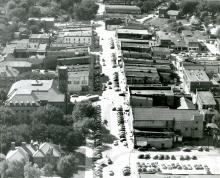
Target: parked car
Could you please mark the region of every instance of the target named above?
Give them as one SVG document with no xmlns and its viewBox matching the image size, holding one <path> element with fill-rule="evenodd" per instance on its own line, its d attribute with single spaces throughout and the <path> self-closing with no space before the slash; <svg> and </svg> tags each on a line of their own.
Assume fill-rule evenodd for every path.
<svg viewBox="0 0 220 178">
<path fill-rule="evenodd" d="M 119 93 L 119 96 L 125 96 L 125 93 Z"/>
<path fill-rule="evenodd" d="M 118 146 L 118 141 L 116 140 L 113 142 L 114 146 Z"/>
<path fill-rule="evenodd" d="M 183 147 L 182 151 L 187 152 L 191 152 L 191 149 L 188 147 L 184 148 Z"/>
<path fill-rule="evenodd" d="M 126 146 L 128 146 L 127 141 L 123 141 L 123 145 Z"/>
<path fill-rule="evenodd" d="M 113 106 L 112 111 L 116 111 L 116 107 L 114 107 Z"/>
<path fill-rule="evenodd" d="M 114 173 L 111 169 L 109 172 L 109 176 L 114 176 Z"/>
<path fill-rule="evenodd" d="M 123 175 L 125 176 L 129 176 L 131 173 L 130 167 L 128 166 L 127 166 L 123 168 L 122 171 Z"/>
<path fill-rule="evenodd" d="M 113 164 L 113 162 L 109 157 L 107 161 L 108 163 L 109 164 Z"/>
</svg>

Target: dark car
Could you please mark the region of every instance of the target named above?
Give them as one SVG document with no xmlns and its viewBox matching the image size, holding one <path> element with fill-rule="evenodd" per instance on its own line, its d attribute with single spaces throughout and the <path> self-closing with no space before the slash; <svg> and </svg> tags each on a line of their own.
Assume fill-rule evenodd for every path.
<svg viewBox="0 0 220 178">
<path fill-rule="evenodd" d="M 139 151 L 147 151 L 149 149 L 147 147 L 141 146 L 143 147 L 139 147 L 138 150 Z"/>
<path fill-rule="evenodd" d="M 119 93 L 119 96 L 125 96 L 125 93 Z"/>
</svg>

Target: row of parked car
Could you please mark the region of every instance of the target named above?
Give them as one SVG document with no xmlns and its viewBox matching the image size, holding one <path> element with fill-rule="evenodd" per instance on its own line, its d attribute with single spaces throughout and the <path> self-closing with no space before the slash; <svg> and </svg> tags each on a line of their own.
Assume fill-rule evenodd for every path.
<svg viewBox="0 0 220 178">
<path fill-rule="evenodd" d="M 111 37 L 109 40 L 111 50 L 112 49 L 114 49 L 115 48 L 113 39 Z"/>
<path fill-rule="evenodd" d="M 127 146 L 126 135 L 126 130 L 124 120 L 123 109 L 124 108 L 121 107 L 117 108 L 117 120 L 119 128 L 119 135 L 120 141 L 124 144 L 122 145 Z"/>
</svg>

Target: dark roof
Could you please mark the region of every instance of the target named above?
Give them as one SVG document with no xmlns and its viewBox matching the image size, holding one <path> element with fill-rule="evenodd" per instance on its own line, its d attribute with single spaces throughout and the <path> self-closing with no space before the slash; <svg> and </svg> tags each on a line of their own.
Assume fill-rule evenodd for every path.
<svg viewBox="0 0 220 178">
<path fill-rule="evenodd" d="M 152 52 L 157 52 L 162 53 L 160 52 L 166 53 L 170 53 L 170 49 L 169 48 L 159 47 L 152 47 Z"/>
<path fill-rule="evenodd" d="M 141 49 L 146 48 L 150 48 L 149 44 L 142 44 L 134 43 L 122 42 L 121 47 L 128 47 L 139 48 L 143 48 Z"/>
<path fill-rule="evenodd" d="M 200 115 L 198 110 L 181 110 L 165 108 L 155 108 L 157 107 L 149 108 L 142 107 L 140 108 L 136 108 L 134 107 L 133 109 L 134 121 L 149 120 L 162 120 L 166 121 L 169 120 L 173 120 L 175 117 L 175 120 L 180 121 L 189 121 L 193 119 L 193 116 L 198 115 Z"/>
</svg>

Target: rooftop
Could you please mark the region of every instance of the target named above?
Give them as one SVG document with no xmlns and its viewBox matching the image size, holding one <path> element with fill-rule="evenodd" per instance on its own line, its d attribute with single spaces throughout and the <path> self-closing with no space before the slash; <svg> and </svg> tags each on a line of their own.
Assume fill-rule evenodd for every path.
<svg viewBox="0 0 220 178">
<path fill-rule="evenodd" d="M 64 102 L 64 94 L 63 94 L 58 90 L 57 85 L 56 85 L 54 80 L 20 80 L 13 84 L 11 88 L 8 93 L 8 97 L 7 104 L 14 103 L 30 103 L 34 102 L 37 103 L 42 100 L 45 100 L 49 102 Z"/>
<path fill-rule="evenodd" d="M 35 38 L 39 38 L 37 39 L 44 38 L 48 39 L 49 37 L 49 35 L 47 34 L 31 34 L 30 38 L 29 36 L 30 39 Z"/>
<path fill-rule="evenodd" d="M 212 93 L 209 91 L 197 91 L 197 95 L 201 103 L 205 105 L 216 105 L 216 103 Z"/>
<path fill-rule="evenodd" d="M 167 11 L 167 14 L 172 16 L 176 16 L 179 15 L 180 11 L 176 10 L 171 10 Z"/>
<path fill-rule="evenodd" d="M 178 121 L 188 121 L 193 120 L 193 116 L 195 116 L 200 115 L 198 110 L 183 110 L 185 109 L 179 110 L 175 109 L 163 108 L 155 108 L 157 107 L 149 108 L 143 107 L 139 108 L 135 107 L 133 109 L 132 107 L 134 117 L 134 121 L 152 120 L 165 120 L 163 121 L 170 120 L 174 120 L 174 119 Z"/>
<path fill-rule="evenodd" d="M 140 11 L 140 8 L 137 6 L 123 5 L 105 5 L 105 9 L 119 9 L 117 10 L 124 9 L 133 10 Z"/>
<path fill-rule="evenodd" d="M 204 70 L 185 70 L 185 75 L 186 75 L 188 80 L 192 82 L 208 82 L 209 80 L 209 78 Z"/>
<path fill-rule="evenodd" d="M 5 66 L 12 67 L 16 67 L 14 68 L 19 67 L 32 67 L 32 63 L 25 61 L 15 61 L 16 59 L 16 57 L 14 61 L 9 61 L 11 60 L 7 61 L 4 61 L 0 63 L 0 66 L 4 67 L 2 66 L 7 67 Z"/>
<path fill-rule="evenodd" d="M 142 49 L 147 48 L 147 49 L 150 48 L 149 44 L 144 44 L 132 43 L 126 42 L 122 42 L 121 45 L 121 47 L 129 47 L 142 48 Z"/>
<path fill-rule="evenodd" d="M 144 96 L 149 95 L 164 95 L 169 96 L 167 95 L 172 96 L 174 95 L 174 94 L 172 90 L 168 90 L 167 88 L 167 90 L 159 89 L 144 89 L 142 90 L 131 90 L 131 95 L 146 95 Z"/>
<path fill-rule="evenodd" d="M 92 36 L 92 31 L 69 31 L 65 32 L 60 32 L 58 36 L 59 37 L 69 37 L 74 36 L 72 37 L 79 36 Z"/>
<path fill-rule="evenodd" d="M 124 29 L 117 29 L 117 33 L 120 34 L 136 34 L 145 35 L 149 35 L 150 34 L 148 30 L 142 30 L 130 29 L 126 29 L 122 28 Z"/>
</svg>

